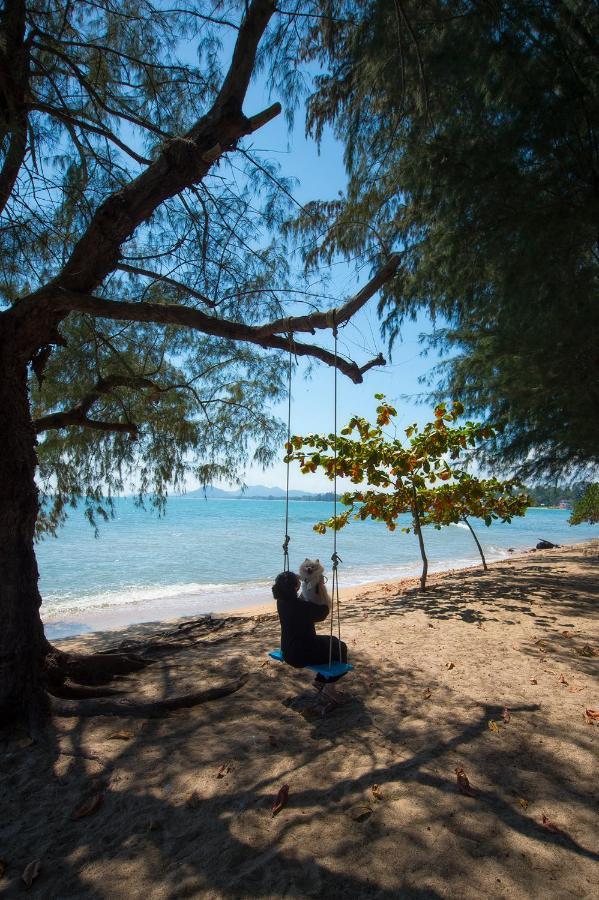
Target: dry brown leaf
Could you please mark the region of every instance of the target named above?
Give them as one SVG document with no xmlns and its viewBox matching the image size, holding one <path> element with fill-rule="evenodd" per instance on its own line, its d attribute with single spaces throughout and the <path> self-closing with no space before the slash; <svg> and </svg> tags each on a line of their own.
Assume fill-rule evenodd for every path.
<svg viewBox="0 0 599 900">
<path fill-rule="evenodd" d="M 134 736 L 134 732 L 125 730 L 120 730 L 110 734 L 108 737 L 109 740 L 119 740 L 126 741 L 131 740 Z"/>
<path fill-rule="evenodd" d="M 583 687 L 577 686 L 570 686 L 568 690 L 572 693 L 579 692 L 583 691 L 585 689 Z"/>
<path fill-rule="evenodd" d="M 279 790 L 272 807 L 272 817 L 274 817 L 284 808 L 288 801 L 289 795 L 289 785 L 284 784 Z"/>
<path fill-rule="evenodd" d="M 599 720 L 599 709 L 595 709 L 587 708 L 586 710 L 585 708 L 585 713 L 588 718 L 592 720 Z"/>
<path fill-rule="evenodd" d="M 595 652 L 589 644 L 586 644 L 579 648 L 575 648 L 576 653 L 583 657 L 590 658 L 594 656 Z"/>
<path fill-rule="evenodd" d="M 571 638 L 573 636 L 573 632 L 567 630 L 563 630 L 565 631 L 562 631 L 562 635 L 567 638 Z"/>
<path fill-rule="evenodd" d="M 559 682 L 564 685 L 568 685 L 568 681 L 565 678 L 563 674 L 561 674 L 560 677 Z"/>
<path fill-rule="evenodd" d="M 371 815 L 373 811 L 372 807 L 368 804 L 359 804 L 350 808 L 349 813 L 350 817 L 355 821 L 360 822 L 365 820 Z"/>
<path fill-rule="evenodd" d="M 531 676 L 530 682 L 531 684 L 536 685 L 538 683 L 536 678 L 532 678 Z"/>
<path fill-rule="evenodd" d="M 0 858 L 0 877 L 1 879 L 4 875 L 6 871 L 8 864 L 6 860 L 2 858 Z"/>
<path fill-rule="evenodd" d="M 464 767 L 456 767 L 454 771 L 456 772 L 458 790 L 461 794 L 472 797 L 477 796 L 474 790 L 470 785 L 469 780 L 463 768 Z"/>
<path fill-rule="evenodd" d="M 544 814 L 542 816 L 542 824 L 545 828 L 553 833 L 561 835 L 567 834 L 561 829 Z"/>
<path fill-rule="evenodd" d="M 511 719 L 511 715 L 509 709 L 506 707 L 504 707 L 502 712 L 502 716 L 503 720 L 505 723 L 509 723 Z"/>
<path fill-rule="evenodd" d="M 452 670 L 455 666 L 456 665 L 452 662 L 448 662 L 447 664 L 446 662 L 446 667 L 448 670 Z"/>
<path fill-rule="evenodd" d="M 384 799 L 384 797 L 382 793 L 379 785 L 375 783 L 372 785 L 371 790 L 372 794 L 375 799 L 380 801 Z"/>
<path fill-rule="evenodd" d="M 517 800 L 518 804 L 522 810 L 527 810 L 528 806 L 529 806 L 529 802 L 526 798 L 520 797 L 518 797 Z"/>
<path fill-rule="evenodd" d="M 23 872 L 21 877 L 27 888 L 30 888 L 33 882 L 38 876 L 40 871 L 41 863 L 40 859 L 33 859 L 26 867 Z"/>
<path fill-rule="evenodd" d="M 102 794 L 98 793 L 92 797 L 74 810 L 71 816 L 71 820 L 78 820 L 88 816 L 96 812 L 102 804 L 103 800 Z"/>
<path fill-rule="evenodd" d="M 427 688 L 423 696 L 425 700 L 431 699 L 432 693 L 430 689 L 430 688 Z"/>
<path fill-rule="evenodd" d="M 492 719 L 488 721 L 488 727 L 490 731 L 494 732 L 498 732 L 499 730 L 498 726 L 496 721 Z"/>
<path fill-rule="evenodd" d="M 231 767 L 227 764 L 222 764 L 220 768 L 217 773 L 216 777 L 220 779 L 224 777 L 231 772 Z"/>
</svg>

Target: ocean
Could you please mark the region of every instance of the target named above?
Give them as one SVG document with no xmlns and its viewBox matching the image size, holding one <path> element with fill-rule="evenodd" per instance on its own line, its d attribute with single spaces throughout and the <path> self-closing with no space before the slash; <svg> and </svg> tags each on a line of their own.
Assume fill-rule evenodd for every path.
<svg viewBox="0 0 599 900">
<path fill-rule="evenodd" d="M 49 638 L 54 638 L 187 615 L 214 613 L 273 601 L 269 586 L 283 566 L 284 501 L 213 499 L 192 496 L 170 498 L 164 517 L 137 507 L 131 498 L 117 499 L 114 519 L 100 525 L 100 536 L 95 537 L 81 510 L 74 510 L 56 539 L 49 538 L 37 545 L 43 618 Z M 387 530 L 381 523 L 352 523 L 338 533 L 339 577 L 341 587 L 417 575 L 421 566 L 416 536 Z M 599 526 L 568 526 L 569 510 L 535 508 L 509 525 L 473 523 L 489 562 L 509 556 L 508 547 L 517 550 L 532 548 L 541 537 L 559 545 L 599 538 Z M 317 535 L 311 525 L 332 515 L 332 502 L 290 501 L 291 569 L 296 569 L 305 557 L 319 558 L 330 573 L 333 534 Z M 480 557 L 465 524 L 436 530 L 428 527 L 424 532 L 430 571 L 480 565 Z"/>
</svg>

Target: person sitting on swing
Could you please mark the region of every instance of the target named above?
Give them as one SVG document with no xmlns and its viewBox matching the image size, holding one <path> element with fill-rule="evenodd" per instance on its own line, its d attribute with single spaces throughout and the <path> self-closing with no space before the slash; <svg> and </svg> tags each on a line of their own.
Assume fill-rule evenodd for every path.
<svg viewBox="0 0 599 900">
<path fill-rule="evenodd" d="M 330 612 L 328 606 L 300 599 L 298 595 L 302 582 L 296 573 L 288 571 L 278 574 L 272 589 L 273 596 L 276 600 L 281 629 L 281 650 L 284 661 L 295 668 L 302 668 L 307 665 L 321 665 L 328 666 L 332 642 L 332 662 L 347 662 L 347 645 L 334 636 L 316 635 L 315 623 L 325 620 Z M 315 679 L 315 686 L 333 700 L 341 699 L 332 685 L 344 675 L 324 676 L 319 673 Z"/>
</svg>

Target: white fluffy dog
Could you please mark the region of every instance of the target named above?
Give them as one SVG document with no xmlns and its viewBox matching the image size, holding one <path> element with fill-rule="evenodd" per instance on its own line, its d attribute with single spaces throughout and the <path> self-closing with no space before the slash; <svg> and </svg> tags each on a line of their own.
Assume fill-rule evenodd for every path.
<svg viewBox="0 0 599 900">
<path fill-rule="evenodd" d="M 305 559 L 299 568 L 299 575 L 301 582 L 301 586 L 300 599 L 326 606 L 330 608 L 331 602 L 325 583 L 324 569 L 317 558 L 316 560 Z"/>
</svg>

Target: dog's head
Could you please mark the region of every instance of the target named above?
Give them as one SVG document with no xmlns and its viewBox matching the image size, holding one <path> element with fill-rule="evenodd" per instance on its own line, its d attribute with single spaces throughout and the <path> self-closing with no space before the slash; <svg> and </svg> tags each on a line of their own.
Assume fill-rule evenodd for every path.
<svg viewBox="0 0 599 900">
<path fill-rule="evenodd" d="M 314 580 L 320 577 L 325 570 L 318 559 L 314 560 L 308 559 L 306 558 L 299 568 L 299 573 L 302 580 Z"/>
</svg>

